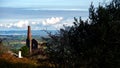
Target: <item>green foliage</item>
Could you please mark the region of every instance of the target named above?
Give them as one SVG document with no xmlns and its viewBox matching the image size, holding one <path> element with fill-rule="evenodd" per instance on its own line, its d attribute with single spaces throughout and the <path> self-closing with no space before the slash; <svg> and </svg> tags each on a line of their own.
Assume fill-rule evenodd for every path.
<svg viewBox="0 0 120 68">
<path fill-rule="evenodd" d="M 22 51 L 22 56 L 28 56 L 29 54 L 29 48 L 26 46 L 24 46 L 20 48 L 20 51 Z"/>
<path fill-rule="evenodd" d="M 48 49 L 48 55 L 53 62 L 59 65 L 58 67 L 74 67 L 91 68 L 119 68 L 120 66 L 120 16 L 120 1 L 118 0 L 114 0 L 109 4 L 105 6 L 106 7 L 100 5 L 96 8 L 95 9 L 93 5 L 90 6 L 89 11 L 89 21 L 83 21 L 80 17 L 79 20 L 76 18 L 74 18 L 75 21 L 73 26 L 69 27 L 65 26 L 62 30 L 61 28 L 59 32 L 60 33 L 53 35 L 49 33 L 50 38 L 51 37 L 47 47 Z"/>
</svg>

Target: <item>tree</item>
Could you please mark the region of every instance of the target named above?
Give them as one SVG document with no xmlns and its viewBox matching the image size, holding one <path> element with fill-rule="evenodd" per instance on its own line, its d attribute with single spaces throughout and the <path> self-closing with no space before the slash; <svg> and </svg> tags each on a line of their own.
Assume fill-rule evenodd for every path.
<svg viewBox="0 0 120 68">
<path fill-rule="evenodd" d="M 60 66 L 66 67 L 75 67 L 92 68 L 119 68 L 120 66 L 120 29 L 119 25 L 120 27 L 120 1 L 118 0 L 112 0 L 111 3 L 105 6 L 100 5 L 96 8 L 93 7 L 95 6 L 91 4 L 90 8 L 89 9 L 89 17 L 90 21 L 83 21 L 80 17 L 79 19 L 75 18 L 74 19 L 75 21 L 73 26 L 68 27 L 66 26 L 60 30 L 58 34 L 54 35 L 49 34 L 50 38 L 51 37 L 49 42 L 48 43 L 48 54 L 50 58 L 51 59 L 52 59 L 58 64 L 60 64 Z"/>
</svg>

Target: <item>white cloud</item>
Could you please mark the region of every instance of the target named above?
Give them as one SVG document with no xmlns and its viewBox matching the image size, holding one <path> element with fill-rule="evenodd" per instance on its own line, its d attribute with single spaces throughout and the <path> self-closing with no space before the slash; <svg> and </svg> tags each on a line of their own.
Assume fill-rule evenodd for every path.
<svg viewBox="0 0 120 68">
<path fill-rule="evenodd" d="M 38 30 L 45 29 L 45 28 L 49 30 L 51 30 L 56 29 L 54 30 L 58 29 L 58 30 L 64 26 L 62 25 L 71 26 L 73 21 L 75 20 L 71 19 L 64 19 L 61 17 L 50 17 L 52 18 L 47 18 L 33 19 L 28 19 L 24 20 L 22 19 L 18 20 L 14 20 L 10 22 L 3 22 L 5 21 L 1 22 L 0 23 L 0 29 L 27 29 L 27 27 L 29 24 L 32 28 L 32 30 Z"/>
<path fill-rule="evenodd" d="M 17 23 L 16 23 L 12 25 L 19 28 L 23 28 L 29 25 L 29 21 L 25 20 L 26 21 L 20 21 Z"/>
<path fill-rule="evenodd" d="M 74 24 L 69 22 L 68 23 L 62 22 L 64 23 L 60 23 L 53 25 L 52 25 L 55 29 L 60 30 L 58 29 L 63 28 L 63 25 L 68 26 L 72 26 Z"/>
<path fill-rule="evenodd" d="M 59 23 L 63 18 L 61 17 L 52 17 L 50 18 L 49 18 L 43 21 L 42 24 L 45 25 L 51 25 Z"/>
<path fill-rule="evenodd" d="M 7 28 L 14 28 L 12 27 L 21 28 L 25 28 L 29 25 L 29 21 L 25 20 L 26 21 L 20 21 L 13 23 L 2 23 L 1 22 L 0 27 Z"/>
<path fill-rule="evenodd" d="M 31 22 L 31 24 L 36 25 L 34 24 L 38 24 L 35 22 Z"/>
<path fill-rule="evenodd" d="M 3 27 L 3 24 L 0 24 L 0 27 Z"/>
</svg>

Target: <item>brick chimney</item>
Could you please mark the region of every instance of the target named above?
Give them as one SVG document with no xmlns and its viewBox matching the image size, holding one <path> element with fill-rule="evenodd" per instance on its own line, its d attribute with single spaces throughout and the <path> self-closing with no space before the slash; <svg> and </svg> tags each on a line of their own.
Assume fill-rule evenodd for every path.
<svg viewBox="0 0 120 68">
<path fill-rule="evenodd" d="M 26 44 L 29 48 L 30 54 L 32 54 L 32 41 L 31 30 L 30 26 L 28 26 L 27 37 Z"/>
</svg>

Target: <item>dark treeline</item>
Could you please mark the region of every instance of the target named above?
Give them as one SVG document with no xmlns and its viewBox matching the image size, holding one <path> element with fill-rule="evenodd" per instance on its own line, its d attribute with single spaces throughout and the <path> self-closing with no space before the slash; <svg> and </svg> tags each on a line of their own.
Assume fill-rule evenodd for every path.
<svg viewBox="0 0 120 68">
<path fill-rule="evenodd" d="M 51 62 L 52 63 L 56 65 L 56 67 L 63 68 L 120 68 L 120 0 L 113 0 L 109 3 L 111 4 L 106 4 L 105 6 L 99 5 L 96 9 L 91 3 L 89 10 L 89 19 L 85 21 L 83 21 L 80 17 L 79 19 L 75 18 L 74 17 L 75 22 L 72 23 L 75 25 L 71 26 L 66 26 L 58 31 L 60 32 L 54 35 L 50 34 L 49 33 L 50 39 L 49 41 L 48 39 L 48 44 L 46 52 L 48 55 Z"/>
</svg>

